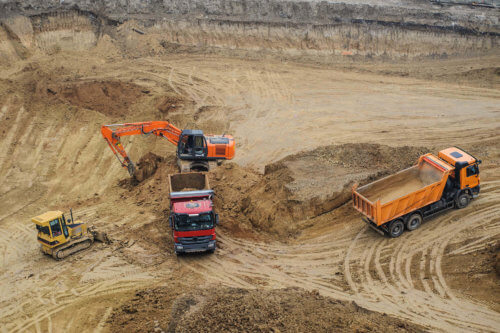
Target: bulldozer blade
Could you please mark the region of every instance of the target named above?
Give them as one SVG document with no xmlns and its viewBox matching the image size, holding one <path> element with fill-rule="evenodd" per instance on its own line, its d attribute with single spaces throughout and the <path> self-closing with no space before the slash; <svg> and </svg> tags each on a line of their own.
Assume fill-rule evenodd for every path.
<svg viewBox="0 0 500 333">
<path fill-rule="evenodd" d="M 95 240 L 103 243 L 110 244 L 111 242 L 110 238 L 108 237 L 107 233 L 94 231 L 93 233 L 94 239 Z"/>
</svg>

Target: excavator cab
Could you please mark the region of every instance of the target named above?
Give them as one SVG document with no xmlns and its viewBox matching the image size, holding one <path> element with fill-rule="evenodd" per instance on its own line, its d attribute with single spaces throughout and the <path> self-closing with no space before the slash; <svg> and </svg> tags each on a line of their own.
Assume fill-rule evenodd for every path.
<svg viewBox="0 0 500 333">
<path fill-rule="evenodd" d="M 206 159 L 208 151 L 206 139 L 202 130 L 183 130 L 179 138 L 178 147 L 178 157 L 181 159 L 187 160 Z"/>
</svg>

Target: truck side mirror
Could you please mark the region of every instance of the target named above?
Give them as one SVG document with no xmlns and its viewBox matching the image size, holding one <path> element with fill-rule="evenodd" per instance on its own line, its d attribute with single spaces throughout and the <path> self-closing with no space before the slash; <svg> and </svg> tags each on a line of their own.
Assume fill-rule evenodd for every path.
<svg viewBox="0 0 500 333">
<path fill-rule="evenodd" d="M 215 214 L 215 220 L 217 226 L 219 223 L 219 215 L 217 214 Z"/>
<path fill-rule="evenodd" d="M 173 223 L 171 215 L 169 218 L 169 225 L 171 229 L 173 227 Z"/>
<path fill-rule="evenodd" d="M 477 163 L 479 166 L 482 162 L 482 160 L 478 160 Z"/>
</svg>

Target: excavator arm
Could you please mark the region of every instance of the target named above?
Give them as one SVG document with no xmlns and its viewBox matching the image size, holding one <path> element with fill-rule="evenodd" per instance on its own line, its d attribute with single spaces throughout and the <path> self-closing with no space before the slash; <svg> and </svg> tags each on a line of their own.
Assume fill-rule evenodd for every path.
<svg viewBox="0 0 500 333">
<path fill-rule="evenodd" d="M 147 135 L 151 134 L 165 138 L 173 144 L 177 145 L 182 131 L 166 121 L 151 121 L 149 122 L 128 123 L 120 124 L 103 125 L 101 128 L 101 133 L 115 155 L 123 167 L 126 168 L 131 176 L 134 174 L 135 166 L 128 156 L 120 141 L 120 137 L 134 135 Z M 122 161 L 119 156 L 120 154 L 123 159 Z"/>
</svg>

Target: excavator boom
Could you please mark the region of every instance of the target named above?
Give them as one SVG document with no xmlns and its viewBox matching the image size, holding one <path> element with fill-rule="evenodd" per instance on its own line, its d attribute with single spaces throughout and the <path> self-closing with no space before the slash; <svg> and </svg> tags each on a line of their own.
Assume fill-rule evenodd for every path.
<svg viewBox="0 0 500 333">
<path fill-rule="evenodd" d="M 115 155 L 123 167 L 127 169 L 130 175 L 132 176 L 135 170 L 135 166 L 129 158 L 120 141 L 120 137 L 134 135 L 147 135 L 151 134 L 165 138 L 173 144 L 177 145 L 182 131 L 167 121 L 150 121 L 148 122 L 129 123 L 104 125 L 101 128 L 101 133 Z M 122 156 L 123 160 L 118 156 L 118 154 Z"/>
</svg>

